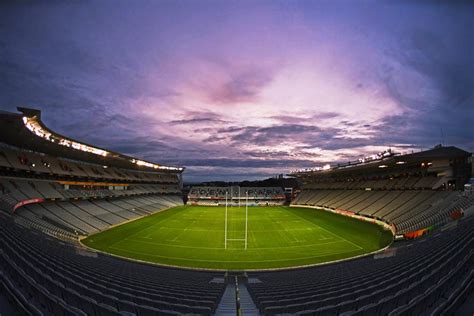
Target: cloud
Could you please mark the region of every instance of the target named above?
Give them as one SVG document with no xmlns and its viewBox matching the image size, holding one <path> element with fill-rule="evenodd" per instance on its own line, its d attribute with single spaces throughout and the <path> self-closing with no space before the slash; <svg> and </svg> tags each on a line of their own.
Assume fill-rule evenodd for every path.
<svg viewBox="0 0 474 316">
<path fill-rule="evenodd" d="M 309 114 L 302 116 L 304 115 L 295 116 L 297 115 L 278 115 L 270 116 L 269 118 L 285 124 L 311 123 L 318 122 L 322 120 L 338 118 L 342 114 L 334 112 L 318 112 L 316 113 Z"/>
<path fill-rule="evenodd" d="M 173 120 L 169 122 L 169 124 L 176 125 L 198 124 L 215 123 L 225 123 L 229 122 L 225 120 L 220 115 L 210 112 L 209 112 L 188 111 L 181 116 L 184 118 L 177 120 Z"/>
<path fill-rule="evenodd" d="M 252 126 L 239 129 L 231 129 L 224 132 L 231 133 L 229 140 L 235 143 L 248 143 L 261 146 L 278 144 L 284 141 L 293 141 L 305 142 L 309 141 L 312 136 L 319 140 L 325 138 L 331 138 L 335 136 L 339 133 L 339 129 L 333 128 L 321 128 L 314 125 L 292 124 L 284 124 L 282 125 L 274 125 L 267 127 L 260 127 Z"/>
<path fill-rule="evenodd" d="M 257 102 L 259 99 L 259 94 L 264 87 L 271 82 L 272 78 L 271 72 L 255 67 L 256 68 L 246 70 L 240 73 L 231 74 L 229 80 L 216 87 L 213 91 L 212 89 L 209 96 L 212 102 L 224 104 L 229 104 L 251 102 Z"/>
<path fill-rule="evenodd" d="M 303 167 L 312 162 L 308 160 L 296 160 L 298 161 L 290 160 L 278 159 L 274 160 L 258 159 L 242 159 L 222 158 L 218 159 L 210 158 L 208 159 L 185 159 L 181 160 L 182 164 L 191 168 L 194 167 L 205 167 L 210 166 L 214 167 L 237 168 L 264 168 L 268 169 L 281 168 L 286 168 L 289 166 L 298 166 Z"/>
<path fill-rule="evenodd" d="M 474 68 L 472 36 L 473 11 L 458 3 L 439 6 L 434 0 L 420 3 L 367 6 L 347 4 L 350 10 L 340 10 L 342 6 L 325 3 L 302 3 L 291 6 L 291 10 L 277 2 L 261 5 L 245 3 L 207 7 L 157 2 L 117 4 L 107 1 L 93 7 L 87 2 L 49 2 L 38 5 L 8 4 L 0 9 L 0 110 L 14 111 L 17 105 L 40 108 L 47 125 L 60 133 L 82 141 L 156 162 L 187 166 L 186 179 L 235 179 L 262 177 L 286 172 L 295 167 L 306 167 L 357 158 L 392 146 L 404 150 L 421 147 L 427 148 L 443 141 L 474 152 L 474 95 Z"/>
<path fill-rule="evenodd" d="M 400 48 L 400 53 L 392 56 L 402 66 L 388 72 L 385 82 L 389 96 L 405 109 L 403 115 L 388 116 L 383 119 L 378 129 L 388 140 L 397 142 L 406 141 L 408 137 L 412 143 L 425 147 L 438 143 L 444 143 L 467 146 L 467 150 L 473 150 L 474 140 L 474 131 L 471 127 L 474 116 L 474 61 L 472 57 L 473 46 L 462 48 L 464 43 L 469 43 L 471 35 L 462 30 L 450 37 L 442 36 L 433 31 L 422 28 L 416 28 L 409 31 Z M 400 73 L 410 74 L 405 79 Z M 412 86 L 406 86 L 404 82 L 411 82 Z"/>
</svg>

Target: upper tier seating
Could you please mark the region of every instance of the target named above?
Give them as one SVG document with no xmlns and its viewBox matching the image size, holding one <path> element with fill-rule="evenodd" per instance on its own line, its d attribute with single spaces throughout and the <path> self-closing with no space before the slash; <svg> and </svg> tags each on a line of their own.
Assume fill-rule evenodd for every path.
<svg viewBox="0 0 474 316">
<path fill-rule="evenodd" d="M 422 177 L 420 176 L 415 176 L 395 178 L 390 177 L 386 178 L 372 179 L 351 179 L 333 180 L 317 181 L 310 183 L 305 186 L 306 189 L 376 189 L 389 190 L 387 189 L 403 190 L 432 189 L 435 184 L 439 181 L 438 177 L 431 175 Z"/>
<path fill-rule="evenodd" d="M 175 174 L 163 174 L 159 173 L 125 169 L 96 165 L 75 161 L 53 157 L 45 154 L 22 150 L 7 146 L 0 145 L 0 168 L 13 169 L 19 171 L 32 172 L 40 174 L 82 178 L 91 178 L 99 180 L 118 180 L 161 183 L 178 183 L 179 180 Z"/>
</svg>

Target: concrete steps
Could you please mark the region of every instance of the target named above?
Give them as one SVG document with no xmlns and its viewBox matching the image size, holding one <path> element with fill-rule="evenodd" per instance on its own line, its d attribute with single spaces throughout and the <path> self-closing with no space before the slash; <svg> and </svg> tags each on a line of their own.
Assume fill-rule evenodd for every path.
<svg viewBox="0 0 474 316">
<path fill-rule="evenodd" d="M 236 314 L 235 290 L 235 284 L 231 283 L 232 284 L 228 284 L 220 301 L 215 313 L 216 316 L 235 316 Z"/>
<path fill-rule="evenodd" d="M 259 311 L 253 301 L 249 293 L 245 284 L 239 284 L 240 304 L 241 309 L 242 313 L 243 316 L 257 316 L 259 315 Z"/>
</svg>

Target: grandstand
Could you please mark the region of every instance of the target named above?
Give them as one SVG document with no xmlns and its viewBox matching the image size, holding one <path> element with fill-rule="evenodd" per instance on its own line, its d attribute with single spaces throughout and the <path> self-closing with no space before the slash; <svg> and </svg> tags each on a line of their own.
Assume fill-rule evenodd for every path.
<svg viewBox="0 0 474 316">
<path fill-rule="evenodd" d="M 472 190 L 464 190 L 472 181 L 472 155 L 456 147 L 438 147 L 423 152 L 401 155 L 389 151 L 350 163 L 291 172 L 302 184 L 302 190 L 289 206 L 311 212 L 314 207 L 325 214 L 336 213 L 334 225 L 350 217 L 390 228 L 389 239 L 394 242 L 380 250 L 335 262 L 289 269 L 240 271 L 225 271 L 168 267 L 120 257 L 85 247 L 79 240 L 108 231 L 113 243 L 125 242 L 121 235 L 114 235 L 114 229 L 166 214 L 175 225 L 177 211 L 186 212 L 182 197 L 183 167 L 161 165 L 86 144 L 55 133 L 43 124 L 40 111 L 19 107 L 20 113 L 0 112 L 0 313 L 7 315 L 227 315 L 239 313 L 246 315 L 436 315 L 472 313 L 474 251 L 473 247 L 474 195 Z M 268 217 L 265 225 L 275 225 L 285 236 L 285 218 L 303 225 L 303 218 L 286 217 L 285 195 L 281 187 L 236 186 L 215 187 L 195 186 L 188 193 L 189 203 L 203 212 L 205 206 L 265 206 L 258 215 Z M 230 251 L 238 258 L 244 250 L 240 244 Z M 280 216 L 273 221 L 271 211 L 275 204 Z M 174 234 L 183 234 L 186 230 L 173 225 Z M 250 223 L 249 242 L 256 236 Z M 279 255 L 278 248 L 272 248 L 273 260 Z M 234 211 L 243 213 L 243 208 L 234 207 Z M 354 240 L 344 239 L 346 243 L 354 245 Z M 160 249 L 152 245 L 155 256 Z M 192 223 L 201 218 L 187 218 Z M 221 253 L 223 249 L 209 249 Z M 297 243 L 302 240 L 288 240 Z"/>
<path fill-rule="evenodd" d="M 461 191 L 471 175 L 471 154 L 455 147 L 439 147 L 423 152 L 403 155 L 391 155 L 375 160 L 344 165 L 325 170 L 304 170 L 293 173 L 305 185 L 300 195 L 292 201 L 292 205 L 302 205 L 346 212 L 366 217 L 379 219 L 395 226 L 396 233 L 400 235 L 409 234 L 425 228 L 444 224 L 449 221 L 454 213 L 466 211 L 474 202 L 474 196 Z"/>
<path fill-rule="evenodd" d="M 0 204 L 4 210 L 14 213 L 15 221 L 27 227 L 33 227 L 53 236 L 70 239 L 76 239 L 137 218 L 174 206 L 183 204 L 181 194 L 183 168 L 158 165 L 95 147 L 69 139 L 50 130 L 41 122 L 41 112 L 32 109 L 20 108 L 21 114 L 0 112 L 0 166 L 1 170 L 0 187 Z"/>
<path fill-rule="evenodd" d="M 188 196 L 188 203 L 192 205 L 198 205 L 215 206 L 228 204 L 229 205 L 242 205 L 246 204 L 251 205 L 267 206 L 274 205 L 283 205 L 286 201 L 285 193 L 281 187 L 242 187 L 238 186 L 222 187 L 209 187 L 197 186 L 190 189 Z"/>
</svg>

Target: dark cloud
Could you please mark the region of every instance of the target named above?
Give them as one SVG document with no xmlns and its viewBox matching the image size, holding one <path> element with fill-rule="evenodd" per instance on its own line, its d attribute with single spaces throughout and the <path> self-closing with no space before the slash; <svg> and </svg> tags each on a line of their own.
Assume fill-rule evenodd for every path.
<svg viewBox="0 0 474 316">
<path fill-rule="evenodd" d="M 175 125 L 195 124 L 208 123 L 213 123 L 217 122 L 222 123 L 226 121 L 216 119 L 214 118 L 207 117 L 202 117 L 200 118 L 195 118 L 178 120 L 174 120 L 169 122 L 170 124 Z"/>
<path fill-rule="evenodd" d="M 310 160 L 277 159 L 273 160 L 263 159 L 255 159 L 243 158 L 239 159 L 223 158 L 210 158 L 208 159 L 180 159 L 178 162 L 182 165 L 189 167 L 191 169 L 195 167 L 211 167 L 218 168 L 216 167 L 231 168 L 247 168 L 251 169 L 254 168 L 277 169 L 287 170 L 288 166 L 301 167 L 308 166 L 314 163 Z M 166 160 L 166 159 L 162 162 L 167 163 L 172 162 L 176 162 L 176 160 Z"/>
<path fill-rule="evenodd" d="M 335 112 L 321 112 L 314 114 L 312 117 L 312 119 L 328 119 L 333 118 L 340 117 L 340 114 Z"/>
<path fill-rule="evenodd" d="M 211 112 L 204 112 L 190 111 L 181 116 L 184 118 L 177 120 L 173 120 L 169 122 L 170 124 L 175 125 L 197 124 L 216 123 L 226 123 L 228 122 L 221 117 L 221 116 Z"/>
<path fill-rule="evenodd" d="M 424 82 L 424 91 L 406 91 L 402 84 L 394 78 L 395 74 L 394 70 L 390 71 L 385 81 L 388 92 L 391 98 L 404 107 L 405 111 L 402 115 L 392 116 L 387 116 L 379 126 L 379 138 L 384 138 L 389 142 L 406 142 L 408 138 L 411 143 L 426 147 L 438 143 L 443 143 L 468 146 L 467 150 L 473 150 L 474 141 L 474 130 L 471 125 L 474 120 L 474 60 L 473 56 L 474 48 L 470 32 L 461 29 L 457 32 L 444 36 L 431 30 L 417 28 L 407 32 L 407 36 L 402 42 L 401 51 L 399 55 L 394 56 L 403 67 L 402 70 L 411 71 L 421 77 Z M 472 20 L 470 25 L 474 27 Z"/>
<path fill-rule="evenodd" d="M 204 139 L 203 142 L 208 143 L 220 142 L 225 140 L 228 138 L 221 136 L 213 135 L 211 136 L 210 136 Z"/>
<path fill-rule="evenodd" d="M 268 127 L 258 127 L 252 126 L 240 129 L 230 129 L 230 132 L 227 130 L 221 130 L 221 134 L 225 132 L 230 133 L 229 138 L 230 141 L 237 143 L 248 143 L 261 146 L 278 144 L 284 141 L 296 140 L 306 142 L 310 142 L 312 137 L 317 140 L 328 139 L 338 135 L 341 130 L 334 128 L 321 128 L 314 125 L 292 124 L 285 124 L 281 125 L 275 125 Z"/>
<path fill-rule="evenodd" d="M 272 119 L 273 119 L 285 124 L 296 124 L 304 122 L 308 120 L 310 118 L 301 116 L 283 115 L 275 115 L 275 116 L 268 117 Z"/>
<path fill-rule="evenodd" d="M 273 71 L 256 66 L 254 66 L 242 72 L 230 73 L 231 78 L 223 83 L 215 87 L 211 87 L 209 94 L 210 101 L 217 103 L 228 104 L 247 102 L 254 102 L 258 101 L 259 95 L 262 89 L 273 80 Z"/>
<path fill-rule="evenodd" d="M 285 124 L 312 123 L 310 122 L 318 121 L 340 117 L 340 114 L 335 112 L 318 112 L 316 113 L 310 113 L 309 112 L 307 116 L 283 115 L 278 115 L 270 116 L 269 118 L 273 119 Z"/>
</svg>

